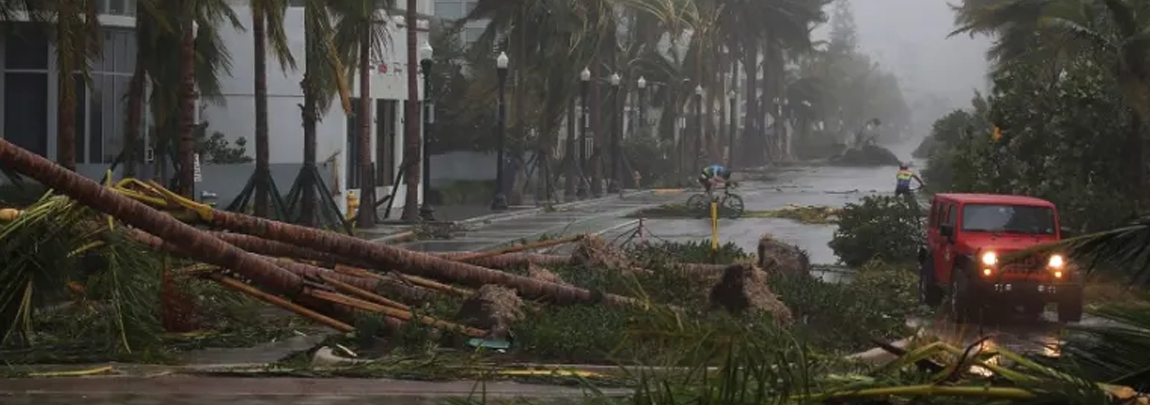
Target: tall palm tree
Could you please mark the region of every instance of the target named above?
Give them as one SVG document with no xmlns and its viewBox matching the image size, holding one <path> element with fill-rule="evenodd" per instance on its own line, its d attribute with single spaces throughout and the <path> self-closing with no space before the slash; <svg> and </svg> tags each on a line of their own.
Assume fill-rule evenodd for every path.
<svg viewBox="0 0 1150 405">
<path fill-rule="evenodd" d="M 394 0 L 357 0 L 331 2 L 331 10 L 336 19 L 334 42 L 339 51 L 339 55 L 347 62 L 346 66 L 358 72 L 359 82 L 359 106 L 355 114 L 358 125 L 358 154 L 361 192 L 360 201 L 361 210 L 357 213 L 356 226 L 361 228 L 374 226 L 376 217 L 375 210 L 375 186 L 371 153 L 371 92 L 370 87 L 372 66 L 371 59 L 373 55 L 378 55 L 386 45 L 386 22 L 385 17 L 394 4 Z M 408 105 L 405 126 L 412 126 L 412 111 L 418 114 L 418 109 Z M 405 177 L 411 174 L 405 167 Z M 416 24 L 413 19 L 406 24 Z M 418 115 L 413 119 L 418 122 Z M 405 160 L 411 157 L 405 155 Z"/>
<path fill-rule="evenodd" d="M 287 4 L 287 0 L 249 0 L 252 16 L 252 33 L 254 44 L 254 74 L 256 169 L 254 174 L 255 188 L 255 200 L 254 214 L 260 217 L 266 217 L 271 189 L 270 158 L 267 97 L 267 65 L 268 45 L 270 44 L 274 55 L 283 68 L 295 68 L 295 61 L 288 46 L 283 19 Z"/>
<path fill-rule="evenodd" d="M 302 114 L 304 141 L 303 167 L 300 174 L 302 180 L 301 220 L 304 225 L 313 225 L 315 220 L 316 198 L 316 184 L 312 174 L 316 172 L 317 158 L 317 125 L 323 115 L 330 109 L 333 98 L 338 93 L 345 113 L 351 112 L 343 62 L 334 40 L 335 31 L 332 14 L 329 9 L 335 0 L 305 0 L 304 7 L 305 51 L 305 75 L 301 83 L 304 99 Z"/>
<path fill-rule="evenodd" d="M 1060 53 L 1085 54 L 1097 60 L 1110 64 L 1127 102 L 1136 115 L 1135 127 L 1126 137 L 1128 155 L 1124 159 L 1133 178 L 1130 182 L 1130 195 L 1150 199 L 1144 186 L 1145 175 L 1145 148 L 1143 144 L 1146 132 L 1150 130 L 1150 34 L 1150 2 L 1132 0 L 966 0 L 961 6 L 955 7 L 957 28 L 951 35 L 962 33 L 995 35 L 995 41 L 987 56 L 1000 65 L 1015 63 L 1038 63 Z"/>
<path fill-rule="evenodd" d="M 42 11 L 48 14 L 56 50 L 58 94 L 57 99 L 57 162 L 69 170 L 74 171 L 76 167 L 75 148 L 75 125 L 76 91 L 72 73 L 78 70 L 87 83 L 90 79 L 89 74 L 89 62 L 97 59 L 102 55 L 102 39 L 95 0 L 58 0 L 42 4 Z"/>
<path fill-rule="evenodd" d="M 418 217 L 419 191 L 421 172 L 421 131 L 422 123 L 420 119 L 418 84 L 419 61 L 417 32 L 416 28 L 418 20 L 417 7 L 419 0 L 407 0 L 405 9 L 407 25 L 406 30 L 407 80 L 407 96 L 405 113 L 404 140 L 405 181 L 406 185 L 405 203 L 401 216 L 404 221 L 416 221 Z"/>
</svg>

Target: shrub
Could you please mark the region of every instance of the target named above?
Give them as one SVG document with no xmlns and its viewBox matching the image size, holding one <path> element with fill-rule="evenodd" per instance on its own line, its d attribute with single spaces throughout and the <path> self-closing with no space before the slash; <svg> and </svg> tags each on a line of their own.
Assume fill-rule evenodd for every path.
<svg viewBox="0 0 1150 405">
<path fill-rule="evenodd" d="M 913 261 L 924 238 L 924 232 L 921 212 L 916 204 L 908 203 L 906 199 L 889 196 L 871 196 L 856 204 L 848 204 L 842 211 L 839 217 L 839 227 L 829 245 L 843 263 L 852 267 L 858 267 L 876 258 L 880 258 L 889 263 Z"/>
</svg>

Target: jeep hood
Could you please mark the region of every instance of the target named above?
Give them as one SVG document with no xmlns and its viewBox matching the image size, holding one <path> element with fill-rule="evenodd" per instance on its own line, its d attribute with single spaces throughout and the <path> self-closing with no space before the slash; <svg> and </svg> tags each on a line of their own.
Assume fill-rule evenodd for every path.
<svg viewBox="0 0 1150 405">
<path fill-rule="evenodd" d="M 1000 256 L 1041 244 L 1057 241 L 1055 235 L 1038 235 L 1004 234 L 996 236 L 990 235 L 972 240 L 969 243 L 972 250 L 985 252 L 988 251 L 993 251 Z"/>
</svg>

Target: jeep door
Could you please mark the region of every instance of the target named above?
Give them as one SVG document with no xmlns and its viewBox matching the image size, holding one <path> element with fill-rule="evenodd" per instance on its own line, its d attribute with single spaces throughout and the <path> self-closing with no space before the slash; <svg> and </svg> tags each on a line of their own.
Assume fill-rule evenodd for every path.
<svg viewBox="0 0 1150 405">
<path fill-rule="evenodd" d="M 953 230 L 957 231 L 956 226 L 958 213 L 956 203 L 949 201 L 944 201 L 937 205 L 938 209 L 936 225 L 931 228 L 930 235 L 931 251 L 933 252 L 935 279 L 936 283 L 949 283 L 952 264 L 953 262 L 953 247 L 948 238 L 942 235 L 941 230 L 942 226 L 948 226 Z"/>
</svg>

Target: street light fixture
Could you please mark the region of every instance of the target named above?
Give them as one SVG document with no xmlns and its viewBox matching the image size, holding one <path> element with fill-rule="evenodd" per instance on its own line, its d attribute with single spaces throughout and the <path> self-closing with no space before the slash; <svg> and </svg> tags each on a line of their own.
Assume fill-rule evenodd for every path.
<svg viewBox="0 0 1150 405">
<path fill-rule="evenodd" d="M 613 115 L 615 119 L 612 126 L 610 155 L 611 161 L 610 181 L 608 184 L 608 192 L 614 193 L 620 189 L 619 180 L 619 163 L 621 151 L 619 139 L 620 135 L 619 131 L 622 125 L 623 113 L 622 108 L 623 104 L 622 99 L 623 95 L 619 90 L 621 81 L 621 77 L 617 73 L 613 73 L 609 80 L 615 95 L 614 104 Z"/>
<path fill-rule="evenodd" d="M 580 198 L 586 198 L 588 193 L 587 187 L 582 178 L 582 170 L 586 162 L 587 136 L 587 132 L 589 128 L 589 113 L 587 103 L 589 84 L 591 77 L 591 73 L 589 69 L 585 67 L 580 73 L 581 87 L 581 130 L 578 148 L 578 165 L 579 177 L 577 195 Z"/>
<path fill-rule="evenodd" d="M 505 111 L 505 88 L 509 59 L 505 52 L 501 52 L 496 59 L 498 82 L 497 128 L 497 149 L 496 192 L 491 205 L 491 209 L 499 211 L 508 209 L 508 205 L 506 195 L 504 189 L 504 165 Z"/>
<path fill-rule="evenodd" d="M 422 162 L 422 179 L 421 194 L 422 204 L 419 215 L 424 221 L 434 221 L 434 209 L 430 203 L 429 192 L 431 185 L 430 176 L 431 168 L 430 140 L 432 133 L 431 127 L 434 122 L 434 105 L 430 95 L 431 82 L 430 77 L 433 61 L 433 49 L 427 41 L 421 48 L 422 58 L 420 62 L 421 72 L 423 76 L 423 117 Z"/>
<path fill-rule="evenodd" d="M 644 112 L 644 105 L 647 82 L 641 75 L 637 82 L 638 92 L 638 99 L 635 104 L 635 108 L 637 112 L 637 127 L 641 130 L 645 129 L 645 123 L 643 114 Z"/>
</svg>

